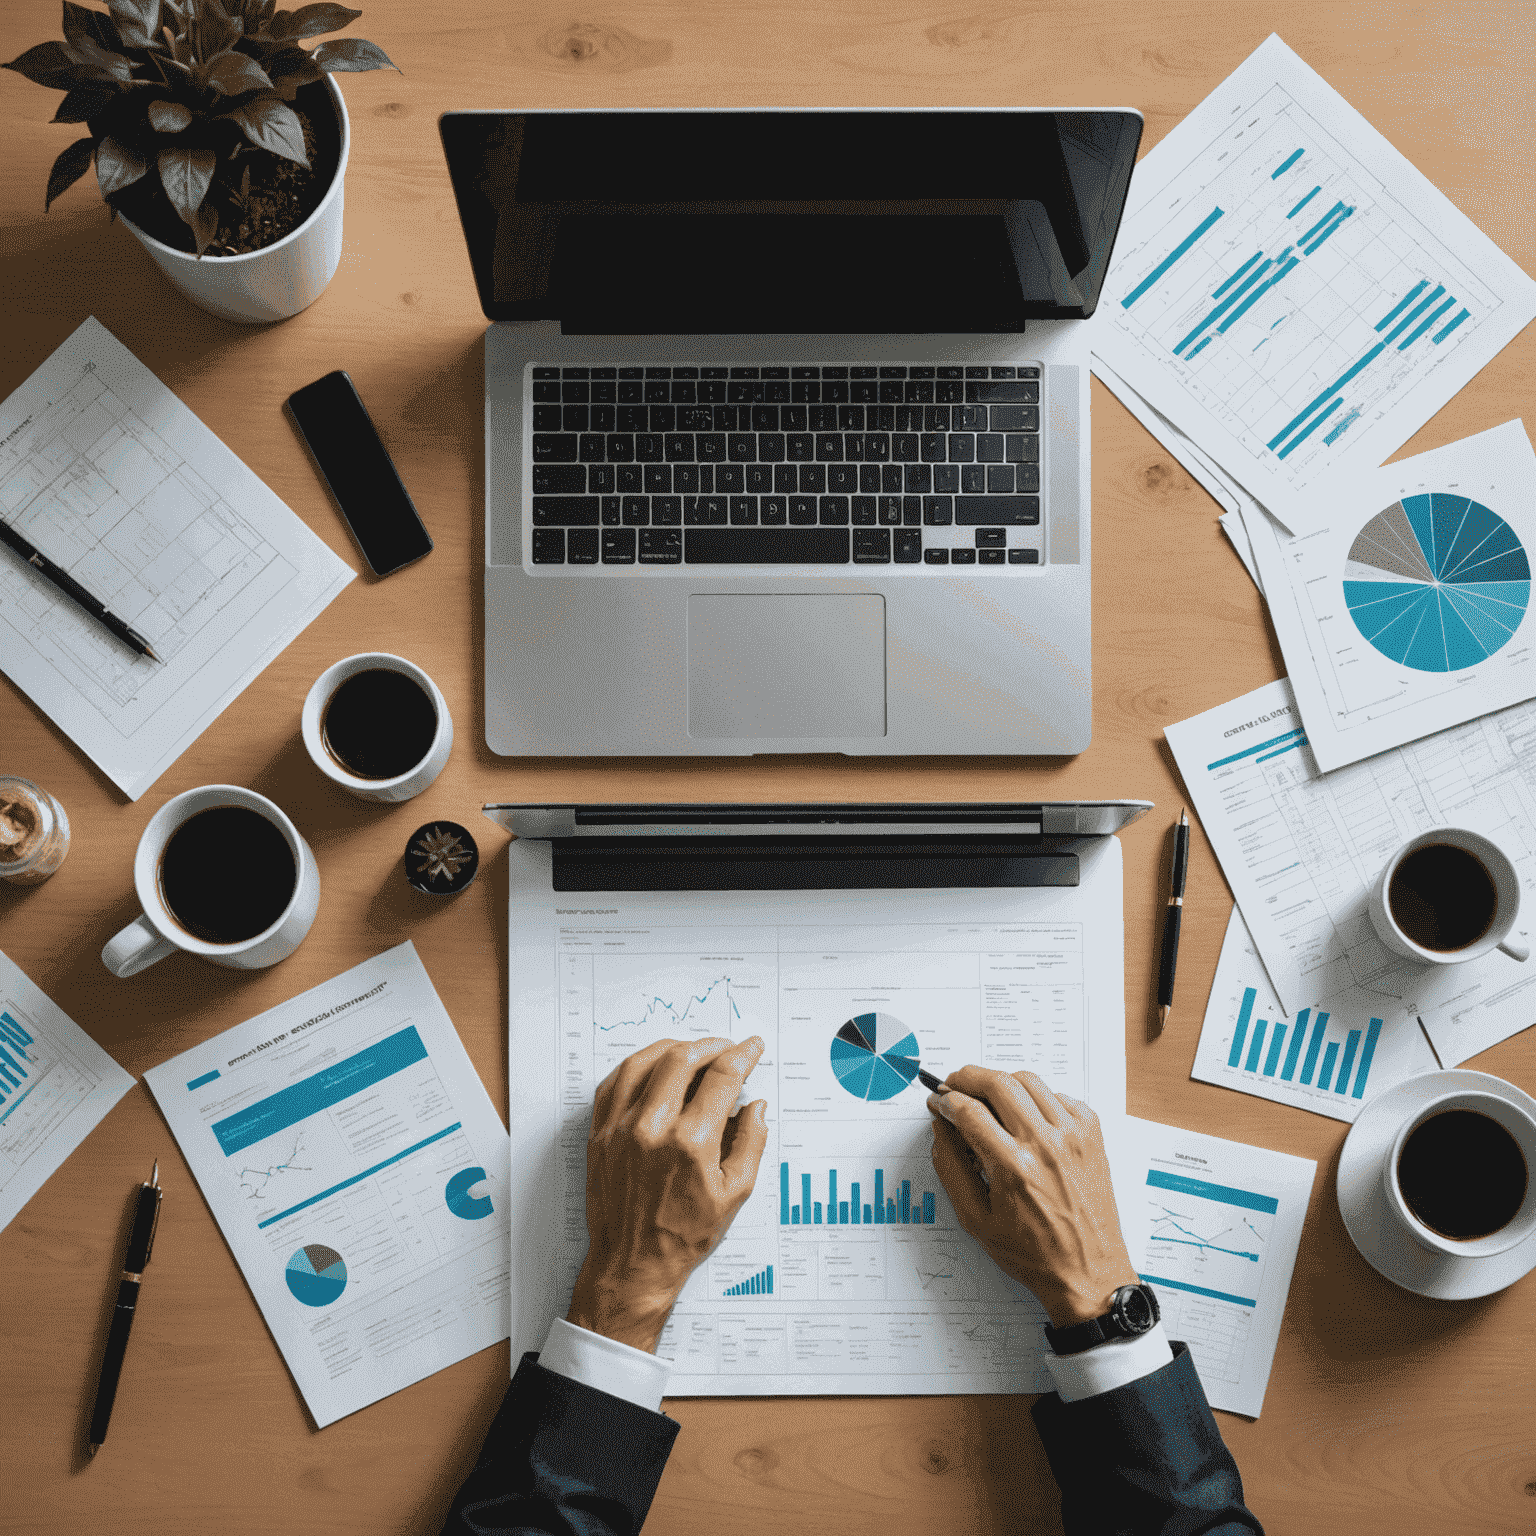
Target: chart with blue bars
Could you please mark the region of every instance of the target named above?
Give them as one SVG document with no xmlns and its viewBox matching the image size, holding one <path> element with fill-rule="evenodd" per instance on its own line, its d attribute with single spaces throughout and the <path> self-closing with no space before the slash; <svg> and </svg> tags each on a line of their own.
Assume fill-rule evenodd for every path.
<svg viewBox="0 0 1536 1536">
<path fill-rule="evenodd" d="M 774 1295 L 774 1265 L 768 1264 L 762 1270 L 723 1290 L 722 1295 L 726 1297 L 734 1297 L 760 1295 L 769 1296 Z"/>
<path fill-rule="evenodd" d="M 1363 1099 L 1384 1021 L 1373 1016 L 1364 1029 L 1350 1028 L 1341 1038 L 1328 1038 L 1329 1011 L 1301 1008 L 1291 1024 L 1254 1017 L 1255 987 L 1245 989 L 1234 1026 L 1227 1062 L 1231 1068 L 1305 1086 L 1315 1086 L 1318 1092 Z"/>
<path fill-rule="evenodd" d="M 797 1192 L 793 1184 L 790 1163 L 782 1160 L 779 1172 L 779 1223 L 781 1227 L 878 1225 L 935 1226 L 939 1211 L 935 1191 L 915 1189 L 911 1178 L 893 1178 L 887 1183 L 885 1169 L 875 1167 L 872 1178 L 853 1179 L 840 1185 L 838 1168 L 826 1169 L 824 1187 L 818 1181 L 813 1189 L 813 1174 L 806 1172 L 799 1173 Z M 824 1190 L 825 1199 L 814 1198 Z M 798 1192 L 798 1203 L 791 1197 Z"/>
</svg>

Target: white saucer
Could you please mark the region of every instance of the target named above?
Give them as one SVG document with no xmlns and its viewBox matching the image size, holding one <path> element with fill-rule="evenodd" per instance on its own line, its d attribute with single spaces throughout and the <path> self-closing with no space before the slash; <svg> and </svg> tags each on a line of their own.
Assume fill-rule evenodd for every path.
<svg viewBox="0 0 1536 1536">
<path fill-rule="evenodd" d="M 1448 1092 L 1474 1090 L 1498 1095 L 1536 1117 L 1536 1100 L 1502 1079 L 1477 1071 L 1451 1070 L 1425 1074 L 1403 1081 L 1368 1102 L 1358 1115 L 1343 1145 L 1337 1175 L 1338 1204 L 1346 1229 L 1362 1256 L 1389 1281 L 1425 1297 L 1453 1300 L 1478 1298 L 1502 1290 L 1536 1269 L 1536 1233 L 1502 1253 L 1478 1258 L 1441 1255 L 1421 1246 L 1390 1211 L 1383 1185 L 1383 1166 L 1399 1128 L 1427 1102 Z"/>
</svg>

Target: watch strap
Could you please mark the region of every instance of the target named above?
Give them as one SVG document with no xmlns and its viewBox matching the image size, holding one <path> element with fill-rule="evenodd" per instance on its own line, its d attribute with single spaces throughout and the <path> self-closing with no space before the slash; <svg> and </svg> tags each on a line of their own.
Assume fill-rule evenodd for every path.
<svg viewBox="0 0 1536 1536">
<path fill-rule="evenodd" d="M 1058 1356 L 1077 1354 L 1113 1339 L 1137 1337 L 1151 1329 L 1160 1319 L 1160 1311 L 1154 1291 L 1143 1283 L 1119 1288 L 1112 1297 L 1109 1310 L 1099 1317 L 1058 1329 L 1048 1324 L 1044 1328 L 1045 1339 L 1052 1352 Z M 1123 1291 L 1138 1290 L 1148 1300 L 1151 1317 L 1145 1328 L 1130 1328 L 1122 1321 L 1120 1301 Z"/>
</svg>

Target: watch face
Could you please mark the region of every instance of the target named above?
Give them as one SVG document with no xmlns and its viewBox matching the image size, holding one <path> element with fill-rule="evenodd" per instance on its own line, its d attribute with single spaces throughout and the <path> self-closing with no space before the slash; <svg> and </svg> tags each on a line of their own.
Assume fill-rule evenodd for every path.
<svg viewBox="0 0 1536 1536">
<path fill-rule="evenodd" d="M 1159 1318 L 1149 1292 L 1142 1286 L 1125 1286 L 1116 1293 L 1113 1303 L 1113 1311 L 1118 1321 L 1132 1334 L 1146 1333 Z"/>
</svg>

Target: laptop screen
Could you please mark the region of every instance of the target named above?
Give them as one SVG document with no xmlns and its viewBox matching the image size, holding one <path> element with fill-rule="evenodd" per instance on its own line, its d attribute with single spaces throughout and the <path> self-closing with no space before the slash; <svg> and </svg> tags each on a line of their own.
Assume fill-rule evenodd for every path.
<svg viewBox="0 0 1536 1536">
<path fill-rule="evenodd" d="M 439 124 L 483 309 L 491 320 L 559 320 L 567 333 L 1010 332 L 1030 318 L 1086 318 L 1096 306 L 1123 208 L 1142 125 L 1138 113 L 1120 109 L 1098 112 L 969 111 L 481 112 L 445 114 Z"/>
</svg>

